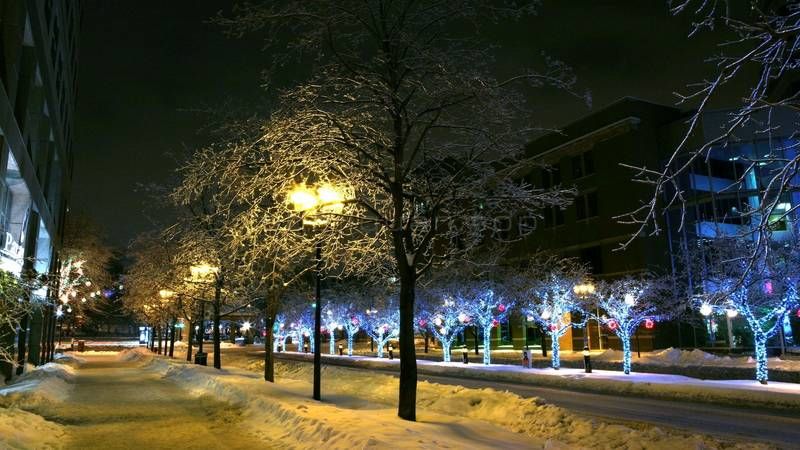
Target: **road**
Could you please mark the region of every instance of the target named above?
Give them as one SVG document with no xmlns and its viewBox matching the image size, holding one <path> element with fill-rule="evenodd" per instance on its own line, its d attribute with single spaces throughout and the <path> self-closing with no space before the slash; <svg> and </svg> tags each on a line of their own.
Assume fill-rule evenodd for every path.
<svg viewBox="0 0 800 450">
<path fill-rule="evenodd" d="M 674 428 L 731 439 L 741 439 L 766 442 L 786 448 L 800 448 L 800 411 L 789 411 L 731 407 L 708 404 L 579 392 L 511 383 L 479 380 L 446 376 L 436 376 L 420 374 L 417 379 L 436 383 L 474 388 L 489 388 L 509 391 L 526 398 L 537 397 L 547 402 L 569 410 L 576 414 L 596 417 L 606 422 L 629 423 L 634 422 Z M 249 352 L 251 358 L 263 358 L 263 352 Z M 368 370 L 372 369 L 352 368 L 356 370 Z"/>
<path fill-rule="evenodd" d="M 163 379 L 156 373 L 142 370 L 133 363 L 121 362 L 112 357 L 87 357 L 87 363 L 76 372 L 76 382 L 67 402 L 53 405 L 41 413 L 49 420 L 60 423 L 66 427 L 65 449 L 87 450 L 96 449 L 110 450 L 119 449 L 207 449 L 212 448 L 241 449 L 264 448 L 265 441 L 248 435 L 239 425 L 243 418 L 237 408 L 209 397 L 193 397 L 170 381 Z"/>
</svg>

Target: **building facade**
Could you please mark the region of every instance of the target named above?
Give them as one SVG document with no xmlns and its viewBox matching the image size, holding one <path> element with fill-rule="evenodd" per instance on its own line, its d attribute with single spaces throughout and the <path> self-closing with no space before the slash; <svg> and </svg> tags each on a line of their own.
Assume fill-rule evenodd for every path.
<svg viewBox="0 0 800 450">
<path fill-rule="evenodd" d="M 686 199 L 686 209 L 676 208 L 659 217 L 661 234 L 641 236 L 622 249 L 636 228 L 621 221 L 653 196 L 652 186 L 633 182 L 637 167 L 662 168 L 684 135 L 690 112 L 633 98 L 624 98 L 564 127 L 560 132 L 547 134 L 530 143 L 526 149 L 530 166 L 521 173 L 532 185 L 547 188 L 555 186 L 572 187 L 578 191 L 574 203 L 565 209 L 549 208 L 531 230 L 512 227 L 517 239 L 509 254 L 509 264 L 522 264 L 536 252 L 545 251 L 580 259 L 590 267 L 593 279 L 600 280 L 649 271 L 668 274 L 676 271 L 690 242 L 748 230 L 751 219 L 740 213 L 758 206 L 758 194 L 766 188 L 770 167 L 758 165 L 750 170 L 742 161 L 769 154 L 792 158 L 796 153 L 798 144 L 794 137 L 796 116 L 789 111 L 772 113 L 773 132 L 768 138 L 756 128 L 739 130 L 734 136 L 711 149 L 709 158 L 698 159 L 677 181 Z M 633 345 L 643 351 L 672 346 L 733 346 L 733 342 L 708 342 L 704 328 L 676 322 L 659 324 L 653 329 L 641 328 Z M 574 329 L 562 338 L 561 349 L 583 349 L 585 330 L 591 349 L 621 348 L 614 333 L 590 321 L 587 329 Z M 516 347 L 542 344 L 541 330 L 516 320 L 499 330 L 495 343 Z M 709 111 L 702 116 L 696 133 L 692 134 L 689 148 L 695 148 L 716 136 L 727 117 L 727 111 Z M 781 214 L 800 202 L 800 192 L 790 192 L 778 203 L 773 231 L 775 240 L 789 237 L 794 218 Z"/>
<path fill-rule="evenodd" d="M 72 169 L 73 118 L 77 86 L 78 33 L 81 13 L 80 2 L 76 0 L 2 0 L 0 4 L 0 268 L 18 276 L 31 273 L 48 274 L 55 266 L 67 206 Z M 14 333 L 14 352 L 20 356 L 18 363 L 39 363 L 46 354 L 44 346 L 53 327 L 53 318 L 45 300 L 49 294 L 45 287 L 30 293 L 28 300 L 44 305 L 24 320 L 22 328 Z M 5 347 L 9 345 L 9 333 L 4 333 Z M 4 371 L 8 377 L 9 368 L 6 364 Z"/>
</svg>

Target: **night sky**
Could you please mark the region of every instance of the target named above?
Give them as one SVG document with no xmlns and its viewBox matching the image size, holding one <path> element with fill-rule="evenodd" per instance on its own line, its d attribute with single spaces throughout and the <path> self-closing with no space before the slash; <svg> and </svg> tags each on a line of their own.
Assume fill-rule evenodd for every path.
<svg viewBox="0 0 800 450">
<path fill-rule="evenodd" d="M 181 155 L 203 143 L 203 134 L 198 132 L 209 120 L 203 109 L 226 107 L 261 108 L 267 96 L 261 87 L 260 73 L 269 60 L 257 39 L 239 40 L 226 38 L 219 28 L 206 21 L 230 3 L 222 0 L 85 0 L 80 46 L 78 103 L 76 118 L 75 167 L 71 209 L 95 217 L 114 245 L 125 246 L 136 234 L 154 227 L 145 211 L 150 199 L 137 185 L 174 183 L 174 170 Z M 595 110 L 625 95 L 670 104 L 676 102 L 672 92 L 685 90 L 686 83 L 700 81 L 711 69 L 702 60 L 715 53 L 714 44 L 720 37 L 707 34 L 687 41 L 690 17 L 670 18 L 664 0 L 547 0 L 537 17 L 488 29 L 486 39 L 500 42 L 505 47 L 497 62 L 499 74 L 510 73 L 516 68 L 540 64 L 542 51 L 573 66 L 581 88 L 591 90 Z M 537 115 L 530 121 L 546 126 L 562 125 L 591 112 L 582 102 L 558 92 L 538 92 L 535 100 Z"/>
</svg>

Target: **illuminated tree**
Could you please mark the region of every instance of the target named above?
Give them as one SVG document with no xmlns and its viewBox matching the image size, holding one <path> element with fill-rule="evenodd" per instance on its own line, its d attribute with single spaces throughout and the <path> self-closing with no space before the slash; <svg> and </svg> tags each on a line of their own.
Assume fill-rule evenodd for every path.
<svg viewBox="0 0 800 450">
<path fill-rule="evenodd" d="M 541 263 L 530 267 L 514 282 L 522 313 L 527 316 L 527 320 L 536 323 L 549 334 L 551 341 L 551 364 L 554 369 L 560 369 L 560 346 L 559 339 L 563 336 L 573 327 L 584 327 L 588 318 L 586 311 L 586 300 L 579 297 L 574 293 L 574 287 L 585 281 L 587 269 L 573 260 L 567 259 L 548 258 Z M 573 316 L 576 312 L 584 318 L 579 322 L 573 322 Z"/>
<path fill-rule="evenodd" d="M 495 219 L 511 211 L 527 211 L 535 217 L 545 207 L 567 205 L 571 191 L 537 189 L 514 176 L 524 156 L 523 145 L 533 134 L 535 127 L 520 127 L 515 115 L 526 110 L 525 97 L 515 90 L 524 86 L 570 88 L 575 80 L 567 66 L 547 59 L 545 72 L 527 71 L 504 80 L 493 79 L 490 48 L 472 40 L 481 33 L 464 31 L 464 25 L 478 27 L 480 23 L 518 18 L 534 11 L 536 2 L 458 1 L 430 3 L 405 0 L 387 3 L 346 0 L 334 2 L 293 0 L 284 2 L 247 3 L 237 8 L 233 16 L 218 19 L 231 33 L 240 36 L 251 31 L 267 31 L 268 46 L 279 60 L 294 54 L 315 57 L 309 77 L 285 92 L 257 144 L 240 147 L 261 170 L 246 183 L 242 193 L 272 191 L 301 180 L 347 186 L 345 206 L 324 242 L 334 241 L 345 234 L 355 251 L 347 261 L 351 272 L 385 278 L 393 275 L 399 279 L 399 310 L 400 393 L 397 413 L 404 419 L 415 420 L 416 370 L 414 339 L 414 313 L 418 278 L 439 264 L 469 253 L 505 224 Z M 289 46 L 279 38 L 287 33 L 304 36 Z"/>
<path fill-rule="evenodd" d="M 507 320 L 514 303 L 507 302 L 502 296 L 495 293 L 494 287 L 487 283 L 477 283 L 470 288 L 459 291 L 457 295 L 461 298 L 463 303 L 467 305 L 467 314 L 476 325 L 482 330 L 483 336 L 483 363 L 488 366 L 491 362 L 491 330 Z"/>
<path fill-rule="evenodd" d="M 456 297 L 451 289 L 444 287 L 426 289 L 422 308 L 422 312 L 418 318 L 418 328 L 427 328 L 435 338 L 439 341 L 442 348 L 444 362 L 451 362 L 450 352 L 453 341 L 473 319 L 469 314 L 470 310 L 469 306 L 463 298 Z"/>
<path fill-rule="evenodd" d="M 374 306 L 368 307 L 365 313 L 362 328 L 375 342 L 377 349 L 377 357 L 382 358 L 384 347 L 389 341 L 397 338 L 399 334 L 399 313 L 395 302 L 390 301 L 379 302 L 378 309 Z"/>
<path fill-rule="evenodd" d="M 286 322 L 285 318 L 283 314 L 277 314 L 274 320 L 273 326 L 272 339 L 272 346 L 273 352 L 277 352 L 279 344 L 285 352 L 286 341 L 288 337 L 288 333 L 286 327 Z"/>
<path fill-rule="evenodd" d="M 344 330 L 345 326 L 344 323 L 348 320 L 350 309 L 349 305 L 345 305 L 337 303 L 328 302 L 322 312 L 322 322 L 325 329 L 329 335 L 329 352 L 332 356 L 336 354 L 336 343 L 335 334 L 336 330 Z M 350 344 L 348 350 L 351 354 Z"/>
<path fill-rule="evenodd" d="M 756 365 L 756 380 L 763 384 L 768 382 L 767 342 L 779 331 L 785 319 L 800 302 L 798 295 L 800 279 L 796 273 L 800 256 L 800 250 L 793 244 L 772 243 L 765 248 L 758 249 L 759 243 L 739 238 L 716 239 L 704 247 L 702 259 L 706 264 L 702 282 L 703 292 L 695 298 L 694 305 L 702 315 L 725 314 L 732 318 L 739 316 L 744 319 L 753 334 Z"/>
<path fill-rule="evenodd" d="M 612 282 L 602 283 L 598 286 L 596 298 L 597 306 L 605 313 L 594 318 L 613 331 L 622 343 L 623 353 L 623 370 L 625 374 L 629 374 L 631 370 L 631 340 L 640 326 L 644 325 L 648 328 L 652 328 L 656 322 L 666 320 L 674 316 L 677 305 L 673 296 L 663 289 L 661 281 L 649 276 L 642 276 L 637 278 L 627 277 Z"/>
</svg>

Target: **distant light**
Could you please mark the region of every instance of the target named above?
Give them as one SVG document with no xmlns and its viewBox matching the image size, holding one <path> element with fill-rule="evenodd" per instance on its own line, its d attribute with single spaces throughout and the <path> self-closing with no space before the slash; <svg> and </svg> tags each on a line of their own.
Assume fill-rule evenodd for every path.
<svg viewBox="0 0 800 450">
<path fill-rule="evenodd" d="M 88 280 L 84 283 L 86 287 L 90 287 L 92 285 L 91 281 L 88 281 Z"/>
<path fill-rule="evenodd" d="M 707 303 L 703 303 L 699 309 L 700 313 L 704 316 L 708 316 L 712 314 L 713 310 L 712 306 L 711 305 Z"/>
<path fill-rule="evenodd" d="M 635 297 L 631 294 L 629 293 L 624 296 L 624 303 L 628 306 L 634 306 L 636 302 L 636 301 Z"/>
<path fill-rule="evenodd" d="M 240 330 L 242 332 L 246 332 L 250 330 L 251 328 L 251 323 L 248 321 L 246 321 L 241 325 Z"/>
<path fill-rule="evenodd" d="M 734 318 L 738 316 L 739 312 L 735 309 L 730 308 L 732 309 L 726 309 L 726 314 L 728 318 Z"/>
</svg>

